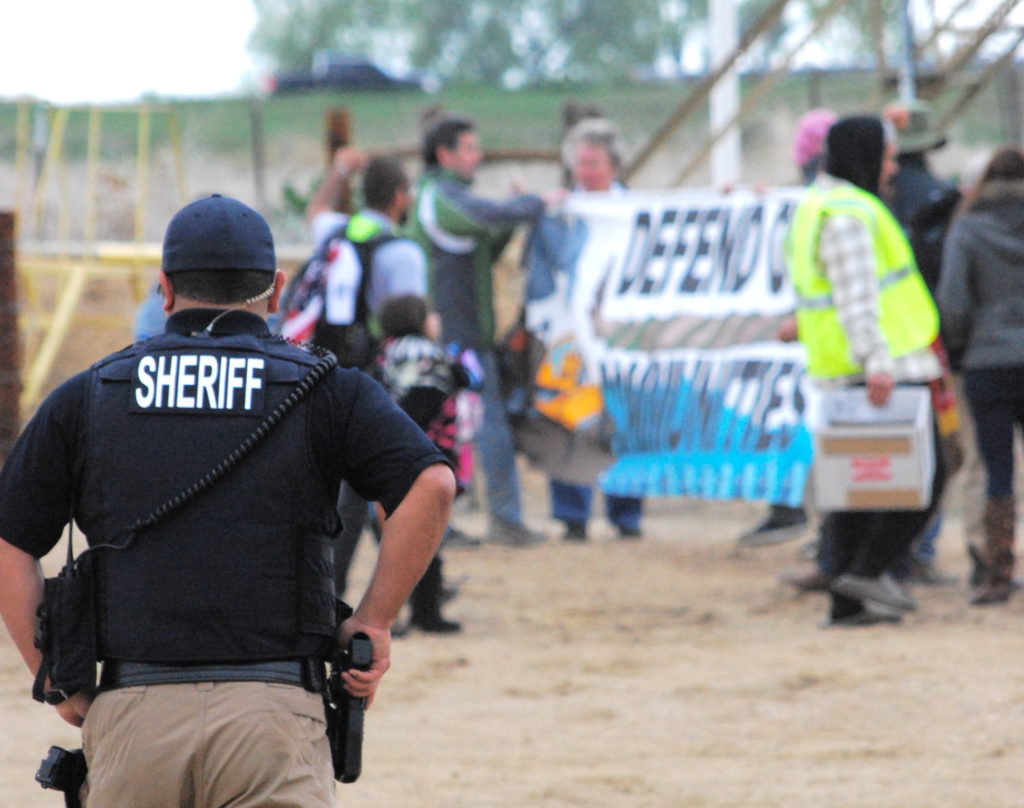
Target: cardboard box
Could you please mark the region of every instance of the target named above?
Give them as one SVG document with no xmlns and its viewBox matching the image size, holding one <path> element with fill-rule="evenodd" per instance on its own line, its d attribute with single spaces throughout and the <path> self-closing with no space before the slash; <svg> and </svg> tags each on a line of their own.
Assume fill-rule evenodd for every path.
<svg viewBox="0 0 1024 808">
<path fill-rule="evenodd" d="M 812 423 L 816 451 L 812 471 L 815 503 L 821 511 L 923 509 L 930 503 L 935 460 L 930 390 L 919 386 L 898 386 L 884 407 L 871 406 L 864 387 L 831 390 L 824 393 Z"/>
</svg>

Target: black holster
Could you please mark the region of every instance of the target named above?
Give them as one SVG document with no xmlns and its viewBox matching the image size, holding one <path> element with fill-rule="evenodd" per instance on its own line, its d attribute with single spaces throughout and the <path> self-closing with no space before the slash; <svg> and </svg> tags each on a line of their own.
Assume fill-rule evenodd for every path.
<svg viewBox="0 0 1024 808">
<path fill-rule="evenodd" d="M 96 685 L 96 665 L 98 657 L 98 645 L 96 611 L 96 586 L 92 555 L 86 553 L 77 561 L 68 562 L 57 577 L 46 579 L 44 583 L 44 597 L 37 610 L 36 646 L 42 653 L 43 658 L 33 686 L 32 695 L 38 701 L 44 701 L 44 686 L 48 678 L 50 691 L 61 691 L 67 695 Z"/>
<path fill-rule="evenodd" d="M 327 731 L 332 757 L 335 779 L 343 783 L 354 783 L 361 773 L 365 699 L 352 696 L 345 691 L 340 673 L 351 668 L 368 669 L 372 661 L 372 643 L 365 634 L 356 634 L 350 641 L 348 647 L 338 652 L 332 660 L 325 700 Z"/>
<path fill-rule="evenodd" d="M 87 765 L 82 749 L 67 750 L 57 746 L 51 746 L 36 773 L 35 779 L 43 788 L 61 791 L 64 795 L 65 808 L 81 808 L 82 804 L 78 796 L 87 776 Z"/>
</svg>

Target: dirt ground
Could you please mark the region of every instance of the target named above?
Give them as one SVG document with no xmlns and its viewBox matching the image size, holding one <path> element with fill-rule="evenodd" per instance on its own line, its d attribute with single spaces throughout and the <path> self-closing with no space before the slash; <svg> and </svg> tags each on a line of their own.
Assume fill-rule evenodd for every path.
<svg viewBox="0 0 1024 808">
<path fill-rule="evenodd" d="M 337 787 L 341 804 L 417 808 L 570 808 L 614 805 L 620 808 L 1009 808 L 1024 804 L 1024 645 L 1024 594 L 1003 607 L 982 610 L 966 606 L 966 560 L 955 489 L 940 544 L 942 566 L 961 575 L 957 587 L 916 589 L 921 608 L 898 627 L 824 631 L 825 597 L 794 594 L 775 580 L 779 572 L 796 565 L 799 542 L 737 551 L 734 538 L 764 514 L 761 505 L 683 500 L 649 501 L 641 542 L 619 542 L 603 520 L 594 520 L 589 544 L 565 545 L 549 518 L 544 478 L 524 468 L 527 521 L 548 531 L 548 542 L 528 550 L 487 546 L 446 552 L 446 575 L 462 585 L 447 613 L 465 624 L 462 635 L 442 637 L 414 633 L 395 642 L 393 666 L 367 719 L 364 775 L 357 784 Z M 60 795 L 42 791 L 32 778 L 49 745 L 79 746 L 79 733 L 29 697 L 31 679 L 5 632 L 0 631 L 0 807 L 31 808 L 61 805 Z M 127 334 L 78 328 L 63 349 L 51 383 L 127 342 Z M 86 303 L 124 315 L 130 308 L 123 285 L 117 291 L 91 288 Z M 357 591 L 372 565 L 372 542 L 363 541 L 352 580 Z M 463 505 L 455 522 L 470 533 L 483 534 L 485 517 Z M 59 547 L 44 562 L 54 573 L 62 559 Z"/>
<path fill-rule="evenodd" d="M 738 552 L 733 539 L 762 514 L 759 505 L 675 500 L 650 501 L 641 542 L 617 541 L 603 520 L 592 523 L 592 541 L 581 546 L 560 542 L 557 525 L 547 520 L 543 479 L 526 471 L 528 519 L 549 532 L 547 543 L 527 550 L 491 546 L 447 551 L 447 576 L 462 585 L 447 613 L 466 624 L 462 635 L 442 637 L 414 633 L 395 641 L 393 667 L 368 718 L 363 777 L 357 784 L 337 787 L 341 804 L 402 808 L 477 808 L 619 806 L 624 808 L 848 806 L 852 808 L 1006 808 L 1022 805 L 1024 724 L 1021 624 L 1024 596 L 1002 608 L 972 609 L 966 605 L 965 586 L 916 589 L 921 609 L 898 627 L 823 631 L 824 597 L 794 595 L 775 580 L 778 572 L 795 564 L 799 542 Z M 78 733 L 29 697 L 30 678 L 5 634 L 0 643 L 0 806 L 58 806 L 60 797 L 36 787 L 32 775 L 50 743 L 76 746 Z M 967 569 L 956 513 L 948 517 L 941 544 L 943 566 L 965 577 Z M 354 580 L 360 586 L 372 562 L 372 542 L 363 541 Z M 462 508 L 456 521 L 470 532 L 484 530 L 481 512 Z"/>
</svg>

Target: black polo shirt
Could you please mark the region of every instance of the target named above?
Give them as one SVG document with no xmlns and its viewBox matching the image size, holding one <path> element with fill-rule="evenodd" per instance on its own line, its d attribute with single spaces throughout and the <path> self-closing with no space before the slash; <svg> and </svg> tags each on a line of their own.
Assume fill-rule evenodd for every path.
<svg viewBox="0 0 1024 808">
<path fill-rule="evenodd" d="M 448 462 L 414 422 L 396 406 L 378 383 L 359 371 L 335 369 L 310 393 L 308 445 L 295 450 L 310 452 L 315 462 L 310 474 L 334 491 L 344 478 L 366 500 L 380 502 L 388 515 L 397 507 L 419 474 L 430 465 Z M 81 453 L 91 371 L 84 371 L 65 382 L 44 400 L 20 437 L 0 472 L 0 538 L 40 559 L 59 541 L 71 509 L 81 465 L 89 460 Z M 214 335 L 250 334 L 270 337 L 264 319 L 243 311 L 232 311 L 218 320 Z M 173 315 L 167 322 L 167 331 L 186 335 L 205 328 L 222 310 L 190 309 Z M 146 475 L 148 465 L 161 462 L 160 446 L 134 460 L 134 467 L 126 467 L 124 473 Z M 168 499 L 196 481 L 183 478 L 179 490 L 165 492 Z"/>
</svg>

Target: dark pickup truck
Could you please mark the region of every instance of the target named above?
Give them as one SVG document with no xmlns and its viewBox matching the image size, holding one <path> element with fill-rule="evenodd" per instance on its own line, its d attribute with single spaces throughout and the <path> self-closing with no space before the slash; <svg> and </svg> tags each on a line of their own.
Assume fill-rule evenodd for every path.
<svg viewBox="0 0 1024 808">
<path fill-rule="evenodd" d="M 314 58 L 311 70 L 285 72 L 274 75 L 270 80 L 270 91 L 277 94 L 319 89 L 356 90 L 423 90 L 422 82 L 416 78 L 395 77 L 366 58 L 342 56 L 330 53 L 318 53 Z"/>
</svg>

